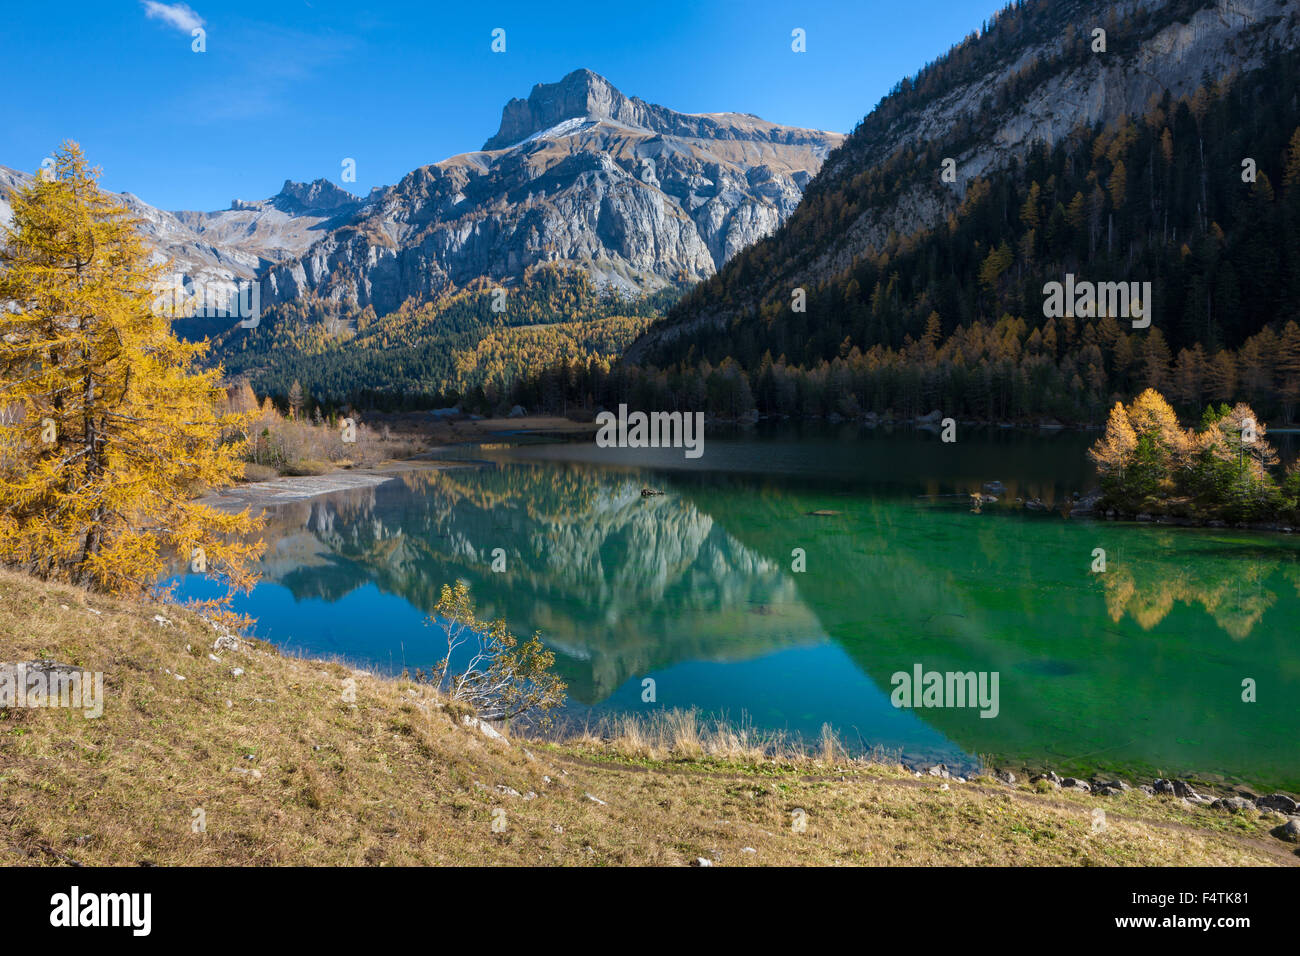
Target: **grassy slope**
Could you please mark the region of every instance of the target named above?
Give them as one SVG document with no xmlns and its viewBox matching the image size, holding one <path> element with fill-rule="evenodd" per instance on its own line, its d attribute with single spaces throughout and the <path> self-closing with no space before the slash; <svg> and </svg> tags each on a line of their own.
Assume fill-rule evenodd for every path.
<svg viewBox="0 0 1300 956">
<path fill-rule="evenodd" d="M 761 760 L 742 751 L 690 757 L 587 740 L 563 744 L 495 742 L 455 722 L 422 687 L 360 675 L 354 707 L 342 699 L 347 666 L 284 657 L 261 643 L 209 657 L 215 635 L 207 624 L 172 607 L 139 607 L 0 571 L 0 660 L 51 658 L 105 673 L 106 711 L 97 721 L 60 709 L 0 711 L 0 860 L 6 863 L 167 864 L 683 864 L 703 856 L 723 865 L 800 864 L 1295 864 L 1291 849 L 1266 835 L 1269 821 L 1192 808 L 1166 798 L 1101 798 L 1009 788 L 990 781 L 949 786 L 877 763 Z M 807 811 L 807 832 L 794 833 L 790 822 L 796 808 Z M 1092 810 L 1106 808 L 1107 829 L 1093 833 Z M 206 813 L 206 833 L 191 832 L 195 808 Z M 495 808 L 505 809 L 505 832 L 491 830 Z"/>
</svg>

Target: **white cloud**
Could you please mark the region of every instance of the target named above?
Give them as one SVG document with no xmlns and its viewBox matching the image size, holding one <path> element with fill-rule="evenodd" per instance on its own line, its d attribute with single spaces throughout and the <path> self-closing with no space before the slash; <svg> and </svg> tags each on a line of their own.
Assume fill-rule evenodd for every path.
<svg viewBox="0 0 1300 956">
<path fill-rule="evenodd" d="M 172 26 L 188 34 L 195 29 L 204 25 L 205 21 L 192 9 L 185 3 L 166 4 L 150 0 L 144 0 L 146 16 L 152 19 L 159 19 Z"/>
</svg>

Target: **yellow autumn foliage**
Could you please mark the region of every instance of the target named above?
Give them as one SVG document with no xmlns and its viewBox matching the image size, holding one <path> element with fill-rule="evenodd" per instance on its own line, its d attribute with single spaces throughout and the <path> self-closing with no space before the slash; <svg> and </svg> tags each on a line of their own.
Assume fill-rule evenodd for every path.
<svg viewBox="0 0 1300 956">
<path fill-rule="evenodd" d="M 53 168 L 10 196 L 14 222 L 0 234 L 0 423 L 0 561 L 43 577 L 62 579 L 116 594 L 147 593 L 177 558 L 241 590 L 252 584 L 250 566 L 263 545 L 245 540 L 256 524 L 247 513 L 222 513 L 195 500 L 204 491 L 232 484 L 242 473 L 237 436 L 241 416 L 219 412 L 221 369 L 196 372 L 193 365 L 207 345 L 180 342 L 153 301 L 162 268 L 150 265 L 150 254 L 126 208 L 98 188 L 98 171 L 90 169 L 79 146 L 69 141 L 58 151 Z"/>
</svg>

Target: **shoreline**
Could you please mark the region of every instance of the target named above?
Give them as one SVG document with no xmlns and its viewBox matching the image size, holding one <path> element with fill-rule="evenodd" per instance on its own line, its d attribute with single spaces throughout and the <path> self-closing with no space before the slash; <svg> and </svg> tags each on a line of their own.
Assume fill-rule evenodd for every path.
<svg viewBox="0 0 1300 956">
<path fill-rule="evenodd" d="M 460 462 L 413 459 L 396 460 L 362 468 L 340 468 L 322 475 L 298 476 L 286 476 L 254 482 L 243 482 L 215 491 L 211 491 L 198 499 L 200 503 L 223 509 L 244 506 L 257 506 L 263 508 L 278 504 L 308 500 L 324 495 L 338 492 L 378 486 L 407 473 L 463 467 Z"/>
<path fill-rule="evenodd" d="M 991 761 L 982 756 L 956 755 L 941 760 L 917 751 L 868 744 L 859 738 L 860 746 L 849 746 L 841 731 L 833 731 L 836 751 L 846 759 L 868 765 L 894 768 L 915 778 L 929 778 L 967 784 L 986 778 L 1013 788 L 1025 784 L 1041 793 L 1071 791 L 1096 797 L 1115 796 L 1124 793 L 1174 796 L 1189 805 L 1241 812 L 1242 806 L 1230 808 L 1218 801 L 1248 800 L 1277 804 L 1283 817 L 1300 816 L 1300 785 L 1268 784 L 1222 771 L 1200 771 L 1185 768 L 1165 777 L 1151 767 L 1106 768 L 1099 764 L 1070 761 L 1055 765 L 1048 761 L 1022 757 Z M 579 715 L 562 715 L 551 733 L 541 735 L 540 739 L 562 745 L 593 736 L 613 748 L 625 734 L 624 720 L 631 717 L 646 726 L 677 713 L 693 713 L 702 728 L 732 739 L 749 736 L 754 746 L 765 751 L 770 758 L 814 759 L 824 747 L 823 740 L 781 730 L 738 725 L 724 716 L 691 708 L 673 708 L 648 716 L 629 712 L 604 714 L 595 724 Z M 345 659 L 347 666 L 365 669 L 377 679 L 401 681 L 401 674 L 377 671 L 366 664 Z"/>
<path fill-rule="evenodd" d="M 239 482 L 225 488 L 209 491 L 197 499 L 201 503 L 220 508 L 247 506 L 267 507 L 276 504 L 307 500 L 332 493 L 380 485 L 404 473 L 474 466 L 482 463 L 463 459 L 442 459 L 439 454 L 449 448 L 474 446 L 525 435 L 565 437 L 595 434 L 596 424 L 578 422 L 551 416 L 528 416 L 514 419 L 432 419 L 431 425 L 447 426 L 443 429 L 430 428 L 427 437 L 438 443 L 408 458 L 390 459 L 371 465 L 341 465 L 321 474 L 311 475 L 283 475 L 273 478 Z"/>
<path fill-rule="evenodd" d="M 454 468 L 478 467 L 484 462 L 464 459 L 450 460 L 437 457 L 449 448 L 483 444 L 483 438 L 555 434 L 558 430 L 549 420 L 541 427 L 532 427 L 527 419 L 500 419 L 483 428 L 487 436 L 430 449 L 411 459 L 392 460 L 365 467 L 343 467 L 323 475 L 284 477 L 237 485 L 200 500 L 222 508 L 252 507 L 262 509 L 350 490 L 377 487 L 405 474 Z M 1138 790 L 1149 795 L 1173 791 L 1159 790 L 1163 779 L 1141 772 L 1127 773 L 1077 765 L 1059 777 L 1047 763 L 1033 763 L 1008 769 L 1012 764 L 986 764 L 978 760 L 950 765 L 931 757 L 904 753 L 893 754 L 888 760 L 916 777 L 935 777 L 963 782 L 987 775 L 1005 783 L 1008 776 L 1032 784 L 1047 779 L 1049 789 L 1072 788 L 1102 796 L 1107 791 Z M 1292 527 L 1183 518 L 1110 514 L 1096 508 L 1082 507 L 1064 516 L 1091 521 L 1114 521 L 1184 527 L 1292 534 Z M 1209 795 L 1189 802 L 1209 804 L 1218 799 L 1236 799 L 1246 793 L 1264 793 L 1251 781 L 1184 770 L 1185 778 L 1170 778 L 1163 782 L 1186 790 L 1197 798 L 1202 791 Z M 992 511 L 1032 512 L 1036 509 L 993 504 Z M 1086 506 L 1095 500 L 1092 492 L 1078 501 Z M 397 675 L 375 674 L 380 679 L 398 680 Z M 577 432 L 590 431 L 581 422 Z M 368 667 L 363 663 L 351 662 L 357 667 Z M 869 758 L 870 747 L 861 756 Z"/>
</svg>

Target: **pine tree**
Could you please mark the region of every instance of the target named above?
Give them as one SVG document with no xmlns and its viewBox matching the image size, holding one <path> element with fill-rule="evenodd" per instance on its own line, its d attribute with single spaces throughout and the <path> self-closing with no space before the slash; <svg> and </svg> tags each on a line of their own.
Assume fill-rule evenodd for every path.
<svg viewBox="0 0 1300 956">
<path fill-rule="evenodd" d="M 242 472 L 237 441 L 225 440 L 240 428 L 239 416 L 216 411 L 225 398 L 217 369 L 196 374 L 191 367 L 207 345 L 179 342 L 155 302 L 151 288 L 161 277 L 125 208 L 97 187 L 98 171 L 90 170 L 79 146 L 69 141 L 57 153 L 52 174 L 10 194 L 14 224 L 0 236 L 0 300 L 13 304 L 0 312 L 0 407 L 11 412 L 0 422 L 0 558 L 39 576 L 59 578 L 117 594 L 141 594 L 153 588 L 173 555 L 241 590 L 252 584 L 250 565 L 262 546 L 240 541 L 256 524 L 246 513 L 227 514 L 194 501 L 196 493 L 231 484 Z"/>
<path fill-rule="evenodd" d="M 1148 387 L 1126 409 L 1128 422 L 1137 441 L 1133 461 L 1125 476 L 1126 492 L 1132 502 L 1146 502 L 1153 496 L 1166 497 L 1176 491 L 1176 477 L 1187 468 L 1192 446 L 1189 436 L 1179 424 L 1176 414 L 1159 392 Z"/>
<path fill-rule="evenodd" d="M 1200 408 L 1204 389 L 1204 382 L 1206 359 L 1202 346 L 1198 343 L 1191 349 L 1182 349 L 1179 353 L 1173 375 L 1174 396 L 1181 405 L 1193 408 Z"/>
<path fill-rule="evenodd" d="M 1228 351 L 1222 350 L 1215 354 L 1211 362 L 1207 364 L 1206 382 L 1210 398 L 1222 402 L 1232 400 L 1237 390 L 1237 363 L 1235 357 Z"/>
<path fill-rule="evenodd" d="M 1250 406 L 1240 402 L 1229 410 L 1225 404 L 1217 411 L 1207 411 L 1196 439 L 1195 466 L 1190 477 L 1191 488 L 1206 501 L 1228 509 L 1227 514 L 1235 518 L 1250 518 L 1266 514 L 1276 503 L 1277 486 L 1267 471 L 1278 463 L 1277 451 L 1265 439 L 1267 428 Z"/>
<path fill-rule="evenodd" d="M 1121 209 L 1124 205 L 1127 193 L 1127 171 L 1124 163 L 1120 161 L 1115 164 L 1108 183 L 1113 207 L 1117 210 Z"/>
<path fill-rule="evenodd" d="M 1158 328 L 1152 328 L 1142 345 L 1143 370 L 1144 384 L 1149 388 L 1159 390 L 1165 388 L 1170 378 L 1170 369 L 1171 355 L 1163 334 Z"/>
</svg>

